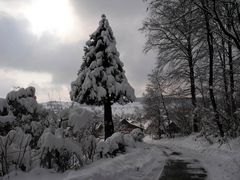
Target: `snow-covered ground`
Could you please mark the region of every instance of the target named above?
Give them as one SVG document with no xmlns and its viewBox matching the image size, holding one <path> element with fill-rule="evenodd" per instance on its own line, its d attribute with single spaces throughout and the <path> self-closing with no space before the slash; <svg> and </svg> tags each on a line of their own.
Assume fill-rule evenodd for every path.
<svg viewBox="0 0 240 180">
<path fill-rule="evenodd" d="M 160 150 L 158 146 L 141 143 L 137 144 L 137 148 L 129 149 L 128 153 L 120 155 L 114 158 L 101 159 L 76 171 L 68 171 L 64 173 L 57 173 L 53 170 L 49 170 L 40 168 L 35 169 L 28 173 L 20 172 L 13 172 L 9 175 L 5 176 L 4 180 L 43 180 L 47 179 L 56 180 L 113 180 L 142 180 L 157 179 L 160 175 L 165 163 L 166 158 L 162 151 Z"/>
<path fill-rule="evenodd" d="M 218 144 L 209 145 L 204 139 L 200 139 L 196 140 L 197 135 L 191 135 L 191 136 L 172 139 L 151 140 L 148 136 L 143 140 L 146 142 L 137 144 L 137 148 L 128 149 L 128 153 L 120 155 L 114 158 L 107 158 L 99 160 L 76 171 L 68 171 L 64 173 L 57 173 L 53 170 L 42 169 L 40 168 L 35 169 L 28 173 L 20 172 L 13 172 L 4 178 L 10 180 L 43 180 L 47 179 L 56 180 L 134 180 L 155 180 L 159 179 L 161 173 L 169 157 L 167 156 L 172 152 L 179 152 L 182 159 L 194 159 L 198 160 L 200 164 L 207 172 L 207 180 L 240 180 L 240 138 L 234 140 L 229 142 L 229 145 L 225 144 L 220 147 Z"/>
</svg>

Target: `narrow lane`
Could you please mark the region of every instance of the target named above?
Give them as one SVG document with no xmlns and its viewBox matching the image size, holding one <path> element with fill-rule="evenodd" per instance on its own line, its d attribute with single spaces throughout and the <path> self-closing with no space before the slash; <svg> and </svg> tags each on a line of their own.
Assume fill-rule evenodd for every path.
<svg viewBox="0 0 240 180">
<path fill-rule="evenodd" d="M 159 180 L 204 180 L 207 178 L 207 174 L 206 170 L 202 167 L 199 161 L 195 159 L 189 159 L 183 156 L 182 155 L 181 153 L 177 152 L 173 152 L 170 154 L 169 154 L 165 152 L 165 155 L 169 158 L 164 166 L 164 167 L 160 177 Z"/>
</svg>

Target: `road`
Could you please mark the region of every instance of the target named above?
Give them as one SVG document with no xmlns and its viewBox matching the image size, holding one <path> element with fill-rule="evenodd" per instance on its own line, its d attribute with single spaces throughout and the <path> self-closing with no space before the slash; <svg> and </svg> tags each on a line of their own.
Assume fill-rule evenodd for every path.
<svg viewBox="0 0 240 180">
<path fill-rule="evenodd" d="M 159 178 L 159 180 L 205 180 L 207 176 L 207 172 L 202 166 L 199 161 L 200 160 L 188 158 L 186 155 L 182 155 L 182 153 L 173 151 L 171 153 L 171 149 L 164 147 L 169 152 L 163 151 L 165 156 L 167 156 L 167 160 L 165 164 L 161 174 Z"/>
</svg>

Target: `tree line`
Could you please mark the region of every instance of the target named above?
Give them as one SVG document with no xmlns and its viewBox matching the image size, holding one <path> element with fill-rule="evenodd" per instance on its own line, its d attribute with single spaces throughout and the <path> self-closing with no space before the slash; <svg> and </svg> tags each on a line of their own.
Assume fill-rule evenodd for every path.
<svg viewBox="0 0 240 180">
<path fill-rule="evenodd" d="M 240 79 L 238 71 L 239 67 L 240 33 L 240 2 L 236 0 L 155 0 L 144 0 L 148 5 L 147 11 L 148 15 L 144 21 L 141 29 L 146 35 L 147 40 L 144 51 L 147 52 L 153 49 L 157 54 L 157 64 L 154 70 L 149 76 L 149 84 L 147 85 L 145 97 L 145 106 L 148 107 L 147 113 L 151 117 L 150 113 L 161 115 L 154 119 L 163 123 L 169 120 L 169 113 L 166 111 L 172 107 L 166 107 L 163 103 L 157 104 L 152 102 L 164 102 L 164 97 L 170 96 L 177 97 L 189 97 L 191 100 L 191 105 L 187 113 L 189 116 L 184 119 L 189 121 L 189 132 L 197 132 L 204 130 L 212 133 L 218 131 L 217 135 L 221 137 L 234 137 L 239 136 L 240 131 L 239 126 L 240 121 L 238 116 Z"/>
</svg>

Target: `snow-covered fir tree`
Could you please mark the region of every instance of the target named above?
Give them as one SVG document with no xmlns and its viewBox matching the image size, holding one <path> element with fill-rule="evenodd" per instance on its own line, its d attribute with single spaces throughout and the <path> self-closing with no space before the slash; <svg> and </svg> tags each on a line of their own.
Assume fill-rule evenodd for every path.
<svg viewBox="0 0 240 180">
<path fill-rule="evenodd" d="M 80 69 L 77 74 L 78 76 L 76 80 L 72 82 L 70 96 L 72 101 L 81 103 L 85 103 L 89 105 L 104 105 L 104 119 L 105 135 L 105 139 L 110 136 L 114 133 L 114 128 L 112 118 L 111 105 L 116 102 L 123 104 L 134 101 L 135 97 L 133 89 L 128 82 L 123 69 L 123 64 L 119 58 L 119 53 L 116 48 L 116 41 L 113 35 L 113 33 L 108 21 L 105 15 L 102 15 L 102 18 L 99 23 L 99 27 L 97 29 L 94 33 L 90 35 L 90 40 L 87 41 L 84 50 L 85 54 L 83 58 L 83 62 Z"/>
</svg>

